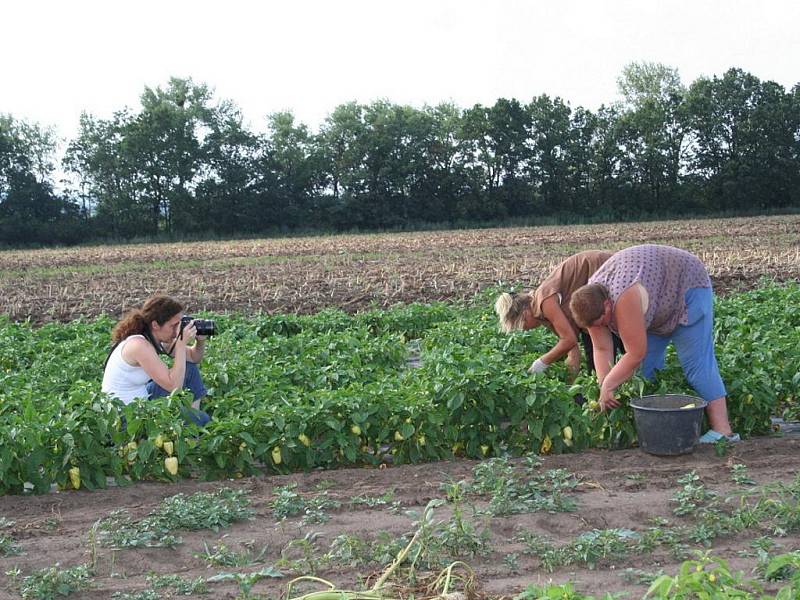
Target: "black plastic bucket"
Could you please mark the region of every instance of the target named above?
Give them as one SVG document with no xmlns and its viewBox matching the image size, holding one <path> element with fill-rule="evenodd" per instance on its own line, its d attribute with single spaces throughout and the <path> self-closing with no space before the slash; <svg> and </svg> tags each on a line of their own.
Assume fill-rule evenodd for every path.
<svg viewBox="0 0 800 600">
<path fill-rule="evenodd" d="M 704 409 L 708 403 L 700 398 L 686 395 L 672 394 L 668 395 L 651 395 L 629 400 L 633 409 L 639 444 L 643 451 L 656 455 L 678 455 L 691 452 L 699 439 Z"/>
</svg>

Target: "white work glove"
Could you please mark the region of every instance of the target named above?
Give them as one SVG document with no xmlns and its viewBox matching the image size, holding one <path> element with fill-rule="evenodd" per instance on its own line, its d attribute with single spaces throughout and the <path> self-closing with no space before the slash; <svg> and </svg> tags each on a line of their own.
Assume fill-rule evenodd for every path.
<svg viewBox="0 0 800 600">
<path fill-rule="evenodd" d="M 548 364 L 544 362 L 541 358 L 537 358 L 528 369 L 528 373 L 533 374 L 539 374 L 544 372 L 549 366 Z"/>
</svg>

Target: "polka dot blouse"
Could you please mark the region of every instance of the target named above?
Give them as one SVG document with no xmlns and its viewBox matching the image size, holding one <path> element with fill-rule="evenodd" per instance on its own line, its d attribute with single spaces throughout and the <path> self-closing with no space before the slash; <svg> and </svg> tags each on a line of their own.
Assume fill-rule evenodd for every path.
<svg viewBox="0 0 800 600">
<path fill-rule="evenodd" d="M 600 283 L 608 289 L 612 302 L 616 303 L 622 293 L 636 283 L 640 283 L 647 291 L 649 302 L 645 317 L 646 331 L 659 335 L 668 335 L 679 325 L 688 323 L 685 293 L 692 288 L 711 288 L 711 282 L 705 267 L 699 258 L 687 251 L 670 246 L 649 244 L 636 246 L 619 251 L 606 261 L 600 269 L 589 278 L 589 283 Z M 616 323 L 612 320 L 611 329 L 617 332 Z"/>
</svg>

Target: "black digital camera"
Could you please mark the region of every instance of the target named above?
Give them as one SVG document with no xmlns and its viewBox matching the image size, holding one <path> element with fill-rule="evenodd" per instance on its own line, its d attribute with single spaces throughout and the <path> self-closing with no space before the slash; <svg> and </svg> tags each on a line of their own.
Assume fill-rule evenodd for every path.
<svg viewBox="0 0 800 600">
<path fill-rule="evenodd" d="M 196 319 L 189 315 L 183 315 L 181 319 L 180 335 L 182 335 L 183 329 L 194 320 L 197 335 L 206 336 L 213 336 L 215 333 L 215 323 L 213 320 L 201 319 Z"/>
</svg>

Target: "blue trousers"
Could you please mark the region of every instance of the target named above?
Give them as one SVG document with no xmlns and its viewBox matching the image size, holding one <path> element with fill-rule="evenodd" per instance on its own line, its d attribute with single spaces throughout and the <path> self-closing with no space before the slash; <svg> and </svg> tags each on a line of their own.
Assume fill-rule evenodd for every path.
<svg viewBox="0 0 800 600">
<path fill-rule="evenodd" d="M 671 334 L 664 336 L 647 333 L 647 353 L 641 368 L 642 374 L 646 379 L 653 380 L 656 370 L 664 369 L 666 349 L 670 341 L 674 343 L 680 363 L 690 385 L 704 400 L 709 401 L 725 396 L 727 392 L 722 380 L 714 351 L 713 338 L 713 293 L 711 288 L 690 288 L 685 294 L 688 316 L 688 323 L 677 327 Z"/>
<path fill-rule="evenodd" d="M 198 365 L 187 360 L 183 388 L 190 390 L 193 394 L 195 401 L 200 400 L 208 394 L 203 383 Z M 210 422 L 211 418 L 207 413 L 201 410 L 190 407 L 182 410 L 184 418 L 193 422 L 199 426 L 203 426 Z M 167 396 L 170 392 L 161 387 L 155 382 L 151 380 L 147 385 L 148 394 L 150 399 Z"/>
</svg>

